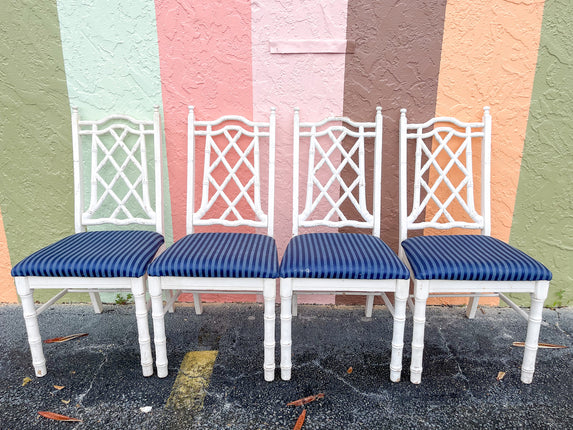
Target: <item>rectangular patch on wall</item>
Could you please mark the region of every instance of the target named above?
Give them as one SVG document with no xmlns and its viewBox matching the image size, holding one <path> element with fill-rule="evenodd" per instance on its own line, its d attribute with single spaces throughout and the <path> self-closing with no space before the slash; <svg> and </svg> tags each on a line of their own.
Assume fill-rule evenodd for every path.
<svg viewBox="0 0 573 430">
<path fill-rule="evenodd" d="M 342 40 L 328 39 L 320 40 L 305 39 L 301 40 L 269 40 L 270 54 L 296 54 L 319 53 L 343 54 L 350 53 L 354 53 L 355 45 L 355 41 L 351 40 Z"/>
</svg>

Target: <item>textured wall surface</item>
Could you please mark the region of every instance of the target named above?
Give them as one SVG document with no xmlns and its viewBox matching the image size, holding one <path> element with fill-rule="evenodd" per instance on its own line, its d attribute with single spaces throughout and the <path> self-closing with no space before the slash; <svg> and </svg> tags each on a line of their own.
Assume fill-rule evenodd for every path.
<svg viewBox="0 0 573 430">
<path fill-rule="evenodd" d="M 187 128 L 188 106 L 194 105 L 197 120 L 212 120 L 222 115 L 237 114 L 249 118 L 253 117 L 251 34 L 251 4 L 246 0 L 197 2 L 189 3 L 184 6 L 177 0 L 156 0 L 156 10 L 166 134 L 173 217 L 173 225 L 175 240 L 186 234 L 185 228 L 187 180 Z M 196 153 L 196 206 L 200 199 L 201 177 L 203 158 L 199 149 Z M 255 298 L 251 295 L 238 297 L 230 294 L 225 300 L 250 301 Z M 203 300 L 224 299 L 220 296 L 203 295 Z M 234 231 L 251 231 L 247 228 L 241 228 Z M 270 113 L 267 109 L 265 117 Z"/>
<path fill-rule="evenodd" d="M 436 112 L 438 116 L 454 116 L 467 121 L 482 119 L 484 106 L 490 106 L 492 117 L 492 146 L 491 187 L 492 235 L 507 242 L 509 237 L 520 169 L 521 158 L 532 90 L 543 11 L 543 3 L 534 1 L 514 2 L 494 0 L 486 2 L 447 2 Z"/>
<path fill-rule="evenodd" d="M 383 108 L 384 122 L 381 237 L 397 251 L 398 243 L 398 138 L 399 108 L 407 107 L 409 121 L 421 122 L 437 114 L 472 120 L 481 118 L 484 104 L 491 106 L 493 121 L 492 212 L 493 235 L 517 246 L 544 262 L 554 273 L 548 304 L 570 304 L 573 292 L 569 270 L 573 262 L 570 177 L 571 163 L 571 88 L 571 1 L 522 0 L 373 2 L 364 0 L 297 0 L 293 2 L 252 0 L 200 0 L 186 3 L 176 0 L 129 0 L 113 3 L 106 0 L 65 0 L 50 2 L 5 0 L 0 23 L 0 195 L 0 205 L 6 240 L 0 235 L 0 300 L 12 300 L 13 284 L 6 276 L 9 266 L 35 250 L 73 232 L 70 105 L 79 105 L 84 119 L 115 111 L 148 117 L 154 104 L 162 105 L 166 148 L 166 219 L 167 243 L 171 241 L 170 219 L 176 240 L 185 234 L 188 105 L 195 105 L 197 119 L 211 119 L 231 112 L 266 121 L 271 107 L 277 107 L 277 159 L 275 205 L 275 235 L 281 255 L 292 233 L 292 108 L 299 106 L 303 122 L 340 114 L 362 121 L 374 119 L 376 105 Z M 354 42 L 354 51 L 346 53 L 319 53 L 312 48 L 333 40 Z M 270 53 L 270 41 L 298 40 L 298 53 Z M 331 296 L 307 297 L 309 301 L 334 301 Z M 299 41 L 307 39 L 320 41 L 307 47 Z M 353 208 L 342 208 L 349 215 Z"/>
<path fill-rule="evenodd" d="M 344 54 L 303 53 L 299 54 L 270 54 L 269 40 L 302 39 L 326 40 L 331 39 L 345 39 L 347 8 L 345 1 L 323 0 L 319 2 L 299 0 L 289 3 L 255 1 L 252 6 L 253 34 L 253 101 L 256 115 L 263 115 L 271 105 L 277 107 L 276 198 L 275 237 L 279 251 L 279 259 L 284 251 L 292 233 L 292 167 L 293 107 L 300 107 L 301 121 L 317 121 L 328 115 L 341 115 L 343 108 Z M 333 296 L 322 295 L 314 297 L 301 297 L 300 304 L 306 301 L 319 302 L 333 302 Z M 301 148 L 302 164 L 309 149 Z"/>
<path fill-rule="evenodd" d="M 0 193 L 0 203 L 12 264 L 15 264 L 27 255 L 73 232 L 72 167 L 70 116 L 60 39 L 59 26 L 55 2 L 19 1 L 3 1 L 3 10 L 0 16 L 0 55 L 3 65 L 0 69 Z"/>
<path fill-rule="evenodd" d="M 568 0 L 557 0 L 546 3 L 530 111 L 510 241 L 511 244 L 525 250 L 531 255 L 541 261 L 553 271 L 553 277 L 546 306 L 564 306 L 573 304 L 573 189 L 572 185 L 573 159 L 573 47 L 573 3 Z"/>
<path fill-rule="evenodd" d="M 183 6 L 178 0 L 156 0 L 157 27 L 159 44 L 162 89 L 164 104 L 165 126 L 172 204 L 174 237 L 178 239 L 185 235 L 187 147 L 187 125 L 188 105 L 196 106 L 195 114 L 198 120 L 210 120 L 226 114 L 238 114 L 251 118 L 253 113 L 252 86 L 251 32 L 250 2 L 245 0 L 197 2 Z M 202 158 L 199 152 L 197 159 L 201 164 Z"/>
<path fill-rule="evenodd" d="M 10 257 L 1 211 L 0 212 L 0 304 L 5 302 L 9 303 L 17 301 L 17 296 L 13 279 L 10 273 L 12 266 L 10 261 Z"/>
<path fill-rule="evenodd" d="M 376 106 L 382 106 L 383 118 L 382 190 L 381 238 L 397 252 L 398 248 L 398 183 L 399 151 L 398 140 L 400 108 L 407 107 L 409 116 L 414 121 L 421 121 L 434 116 L 446 1 L 430 2 L 419 0 L 412 2 L 393 3 L 362 0 L 349 0 L 347 38 L 357 41 L 354 54 L 347 54 L 344 89 L 344 116 L 373 120 Z M 336 302 L 353 303 L 364 303 L 362 298 L 339 296 Z M 349 169 L 342 172 L 351 180 L 353 172 Z M 355 209 L 347 204 L 344 210 L 351 214 Z M 371 178 L 373 174 L 372 165 L 367 176 Z M 372 184 L 370 180 L 367 190 L 371 194 Z"/>
<path fill-rule="evenodd" d="M 110 9 L 108 0 L 97 0 L 87 4 L 79 0 L 58 1 L 58 7 L 63 53 L 70 106 L 78 106 L 80 118 L 89 120 L 98 119 L 110 114 L 127 114 L 139 119 L 153 120 L 153 106 L 161 106 L 161 84 L 155 13 L 155 5 L 153 0 L 132 0 L 124 1 Z M 167 244 L 172 243 L 172 235 L 170 205 L 167 171 L 167 160 L 164 141 L 164 170 L 165 234 Z M 154 186 L 152 176 L 150 187 Z M 150 165 L 151 173 L 154 166 Z"/>
</svg>

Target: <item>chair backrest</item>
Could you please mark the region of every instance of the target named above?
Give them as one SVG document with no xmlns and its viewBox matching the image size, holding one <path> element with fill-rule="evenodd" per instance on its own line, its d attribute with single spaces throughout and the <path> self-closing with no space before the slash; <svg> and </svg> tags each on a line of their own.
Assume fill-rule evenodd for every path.
<svg viewBox="0 0 573 430">
<path fill-rule="evenodd" d="M 375 122 L 356 122 L 346 117 L 329 117 L 318 122 L 300 122 L 298 107 L 294 112 L 293 194 L 293 235 L 297 234 L 300 227 L 324 226 L 337 228 L 346 227 L 369 228 L 376 237 L 380 235 L 381 168 L 382 162 L 382 117 L 381 108 L 377 107 Z M 373 198 L 372 211 L 368 211 L 366 187 L 366 162 L 365 147 L 370 141 L 374 141 Z M 306 192 L 300 196 L 304 199 L 302 212 L 299 211 L 300 146 L 308 150 L 308 163 L 306 181 Z M 352 205 L 358 215 L 349 218 L 341 206 L 345 202 Z"/>
<path fill-rule="evenodd" d="M 407 123 L 406 109 L 401 109 L 400 129 L 400 243 L 407 238 L 409 230 L 417 230 L 431 228 L 443 230 L 453 228 L 478 229 L 485 235 L 489 235 L 491 230 L 490 209 L 491 117 L 489 111 L 489 107 L 485 107 L 482 122 L 463 122 L 451 117 L 438 117 L 421 124 Z M 407 167 L 410 159 L 414 159 L 413 178 L 414 187 L 411 208 L 408 213 L 408 174 L 413 171 Z M 477 193 L 473 183 L 477 180 L 481 185 L 481 204 L 478 211 L 475 202 Z M 474 174 L 473 165 L 480 151 L 481 174 Z M 407 155 L 411 145 L 416 155 L 412 158 Z"/>
<path fill-rule="evenodd" d="M 162 183 L 161 126 L 159 108 L 155 106 L 152 121 L 138 120 L 126 115 L 111 115 L 99 120 L 81 120 L 77 107 L 73 107 L 72 114 L 73 152 L 75 203 L 75 232 L 85 231 L 89 225 L 109 224 L 122 226 L 132 224 L 153 226 L 157 232 L 163 234 L 164 227 Z M 89 169 L 89 184 L 83 170 Z M 151 168 L 153 174 L 148 173 Z"/>
<path fill-rule="evenodd" d="M 239 226 L 247 226 L 266 229 L 269 236 L 273 236 L 274 209 L 275 151 L 276 108 L 271 108 L 269 122 L 256 122 L 237 115 L 227 115 L 212 121 L 195 121 L 194 107 L 190 105 L 188 121 L 187 223 L 187 234 L 193 233 L 195 226 L 218 225 L 234 227 Z M 194 211 L 196 158 L 195 149 L 202 146 L 204 150 L 204 158 L 200 207 Z M 268 189 L 267 212 L 262 208 L 261 159 L 266 155 L 268 162 Z M 263 146 L 261 141 L 267 141 L 267 148 Z M 261 154 L 261 148 L 266 149 L 265 154 Z"/>
</svg>

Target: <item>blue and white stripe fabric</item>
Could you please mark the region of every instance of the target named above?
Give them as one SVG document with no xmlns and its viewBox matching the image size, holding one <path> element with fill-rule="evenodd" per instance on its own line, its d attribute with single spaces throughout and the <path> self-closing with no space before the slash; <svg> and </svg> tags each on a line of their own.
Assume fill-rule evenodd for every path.
<svg viewBox="0 0 573 430">
<path fill-rule="evenodd" d="M 11 276 L 76 277 L 140 277 L 144 275 L 150 262 L 164 241 L 163 235 L 152 231 L 94 231 L 71 235 L 30 255 L 13 267 Z"/>
<path fill-rule="evenodd" d="M 552 274 L 545 266 L 521 251 L 496 238 L 480 235 L 441 235 L 437 236 L 423 236 L 410 238 L 402 242 L 402 246 L 413 270 L 416 279 L 473 280 L 498 281 L 524 281 L 551 280 Z"/>
<path fill-rule="evenodd" d="M 270 278 L 278 278 L 278 258 L 275 240 L 271 237 L 259 234 L 241 233 L 194 233 L 179 240 L 150 265 L 147 273 L 151 276 L 202 277 Z"/>
<path fill-rule="evenodd" d="M 351 233 L 310 233 L 296 236 L 289 242 L 281 263 L 280 272 L 280 278 L 377 279 L 409 279 L 409 271 L 396 255 L 381 239 L 367 234 Z"/>
</svg>

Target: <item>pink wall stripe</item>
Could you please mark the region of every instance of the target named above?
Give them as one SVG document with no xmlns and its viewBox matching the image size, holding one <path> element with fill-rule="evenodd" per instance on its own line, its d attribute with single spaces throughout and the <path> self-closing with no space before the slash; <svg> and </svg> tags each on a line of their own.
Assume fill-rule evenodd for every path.
<svg viewBox="0 0 573 430">
<path fill-rule="evenodd" d="M 237 114 L 252 117 L 252 104 L 251 9 L 250 2 L 245 0 L 212 1 L 206 0 L 183 4 L 176 0 L 156 0 L 156 9 L 166 140 L 173 219 L 174 238 L 179 240 L 185 233 L 187 130 L 187 105 L 194 105 L 197 119 L 202 120 L 214 119 L 224 114 Z"/>
<path fill-rule="evenodd" d="M 251 6 L 249 1 L 241 0 L 182 2 L 175 0 L 156 0 L 156 9 L 165 130 L 173 220 L 174 240 L 185 236 L 187 147 L 187 125 L 188 105 L 194 105 L 196 118 L 200 120 L 211 120 L 223 115 L 236 114 L 251 118 L 253 113 L 251 38 Z M 242 296 L 201 295 L 203 300 L 250 301 L 255 299 L 254 295 Z M 199 201 L 201 180 L 198 173 L 196 177 L 196 208 Z M 201 154 L 197 152 L 197 161 L 204 162 Z M 197 171 L 202 171 L 199 165 Z"/>
<path fill-rule="evenodd" d="M 275 233 L 280 258 L 292 233 L 292 169 L 293 107 L 300 107 L 301 121 L 316 121 L 328 115 L 341 115 L 343 110 L 345 54 L 305 53 L 277 54 L 271 53 L 270 40 L 346 40 L 347 1 L 325 0 L 314 2 L 297 1 L 282 3 L 279 8 L 275 2 L 260 2 L 253 4 L 252 18 L 253 62 L 253 97 L 255 117 L 265 116 L 272 105 L 277 107 L 277 141 Z M 307 299 L 313 302 L 334 303 L 334 296 L 324 295 Z"/>
</svg>

